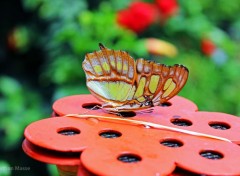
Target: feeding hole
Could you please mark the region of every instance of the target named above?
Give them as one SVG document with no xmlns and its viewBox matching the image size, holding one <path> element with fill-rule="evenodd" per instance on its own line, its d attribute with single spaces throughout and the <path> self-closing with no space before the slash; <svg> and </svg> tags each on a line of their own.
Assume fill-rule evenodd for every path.
<svg viewBox="0 0 240 176">
<path fill-rule="evenodd" d="M 101 108 L 101 104 L 95 103 L 86 103 L 82 105 L 83 108 L 93 110 L 97 110 Z"/>
<path fill-rule="evenodd" d="M 201 156 L 208 159 L 214 160 L 218 160 L 223 158 L 223 154 L 222 154 L 219 152 L 211 150 L 207 150 L 200 152 L 200 156 Z"/>
<path fill-rule="evenodd" d="M 132 117 L 136 116 L 136 113 L 132 111 L 128 111 L 130 112 L 118 112 L 117 115 L 123 117 Z"/>
<path fill-rule="evenodd" d="M 120 133 L 120 132 L 112 130 L 106 130 L 108 131 L 104 131 L 98 134 L 100 135 L 100 136 L 104 138 L 117 138 L 123 135 Z"/>
<path fill-rule="evenodd" d="M 58 133 L 59 134 L 67 136 L 71 136 L 80 134 L 80 130 L 76 128 L 70 127 L 64 127 L 66 128 L 62 128 L 57 131 Z"/>
<path fill-rule="evenodd" d="M 218 130 L 225 130 L 230 129 L 230 125 L 224 122 L 210 122 L 209 125 L 211 127 Z"/>
<path fill-rule="evenodd" d="M 170 102 L 165 102 L 163 103 L 162 103 L 158 106 L 167 107 L 168 107 L 172 105 Z"/>
<path fill-rule="evenodd" d="M 160 144 L 165 145 L 163 146 L 175 148 L 183 146 L 183 142 L 180 141 L 175 139 L 165 139 L 161 141 Z"/>
<path fill-rule="evenodd" d="M 141 161 L 143 159 L 139 156 L 134 154 L 124 154 L 120 155 L 117 159 L 122 162 L 127 163 L 132 163 Z"/>
<path fill-rule="evenodd" d="M 180 118 L 174 118 L 176 119 L 171 119 L 171 123 L 177 126 L 191 126 L 192 124 L 192 122 L 186 119 L 180 119 L 182 118 L 178 119 Z"/>
</svg>

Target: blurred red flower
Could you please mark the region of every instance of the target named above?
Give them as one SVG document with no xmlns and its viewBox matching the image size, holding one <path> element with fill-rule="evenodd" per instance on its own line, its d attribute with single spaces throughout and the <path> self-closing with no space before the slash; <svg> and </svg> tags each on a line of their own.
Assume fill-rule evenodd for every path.
<svg viewBox="0 0 240 176">
<path fill-rule="evenodd" d="M 206 39 L 206 38 L 202 40 L 201 43 L 201 50 L 203 53 L 204 54 L 208 56 L 211 56 L 215 50 L 216 48 L 215 44 L 209 39 Z"/>
<path fill-rule="evenodd" d="M 121 26 L 125 27 L 137 33 L 139 33 L 143 31 L 148 27 L 154 22 L 157 15 L 155 6 L 151 4 L 143 2 L 133 2 L 129 7 L 130 8 L 122 10 L 117 13 L 117 23 Z"/>
<path fill-rule="evenodd" d="M 157 0 L 155 1 L 160 12 L 160 15 L 165 19 L 177 13 L 177 12 L 179 8 L 179 4 L 178 6 L 177 0 Z"/>
</svg>

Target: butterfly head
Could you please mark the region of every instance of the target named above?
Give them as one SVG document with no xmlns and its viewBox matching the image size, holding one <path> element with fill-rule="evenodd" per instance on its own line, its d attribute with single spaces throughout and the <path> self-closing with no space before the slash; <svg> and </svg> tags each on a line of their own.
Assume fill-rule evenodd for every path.
<svg viewBox="0 0 240 176">
<path fill-rule="evenodd" d="M 154 107 L 154 104 L 152 100 L 149 96 L 144 96 L 145 100 L 144 101 L 140 103 L 140 107 L 143 108 L 147 108 Z"/>
</svg>

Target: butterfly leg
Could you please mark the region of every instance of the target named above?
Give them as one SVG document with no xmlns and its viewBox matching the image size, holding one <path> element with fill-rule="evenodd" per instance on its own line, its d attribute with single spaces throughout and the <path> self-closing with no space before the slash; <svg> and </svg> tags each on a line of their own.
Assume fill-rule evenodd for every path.
<svg viewBox="0 0 240 176">
<path fill-rule="evenodd" d="M 151 109 L 143 110 L 138 112 L 139 114 L 152 113 L 154 109 L 152 107 Z"/>
<path fill-rule="evenodd" d="M 86 114 L 90 111 L 92 110 L 103 109 L 103 107 L 98 105 L 96 105 L 91 108 L 82 113 L 82 114 Z"/>
</svg>

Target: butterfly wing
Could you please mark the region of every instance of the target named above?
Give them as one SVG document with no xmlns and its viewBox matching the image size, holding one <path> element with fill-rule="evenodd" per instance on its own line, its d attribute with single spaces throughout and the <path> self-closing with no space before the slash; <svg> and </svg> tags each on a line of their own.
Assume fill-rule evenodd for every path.
<svg viewBox="0 0 240 176">
<path fill-rule="evenodd" d="M 186 82 L 188 77 L 188 69 L 181 65 L 167 66 L 163 64 L 158 64 L 152 61 L 147 61 L 143 59 L 139 59 L 135 62 L 133 58 L 126 52 L 121 50 L 117 51 L 106 48 L 100 43 L 100 50 L 92 53 L 86 54 L 85 60 L 83 62 L 83 68 L 85 72 L 87 80 L 87 86 L 91 93 L 98 99 L 104 103 L 104 108 L 110 111 L 123 111 L 136 110 L 150 107 L 154 104 L 157 105 L 167 101 L 178 93 L 182 89 Z"/>
<path fill-rule="evenodd" d="M 82 65 L 86 75 L 87 82 L 87 86 L 91 93 L 102 102 L 111 104 L 114 106 L 120 106 L 128 101 L 129 97 L 134 93 L 136 88 L 133 84 L 135 79 L 136 74 L 135 63 L 133 59 L 127 52 L 123 51 L 117 51 L 106 48 L 101 44 L 99 44 L 101 50 L 92 53 L 86 54 L 85 59 Z"/>
<path fill-rule="evenodd" d="M 186 82 L 188 77 L 189 72 L 187 68 L 185 66 L 181 65 L 167 66 L 163 64 L 159 64 L 152 61 L 147 61 L 143 59 L 138 59 L 136 63 L 136 71 L 137 73 L 136 80 L 139 84 L 140 85 L 144 85 L 141 92 L 144 92 L 142 98 L 141 96 L 141 101 L 145 101 L 147 96 L 154 104 L 155 105 L 163 103 L 167 101 L 174 96 L 182 89 Z"/>
</svg>

